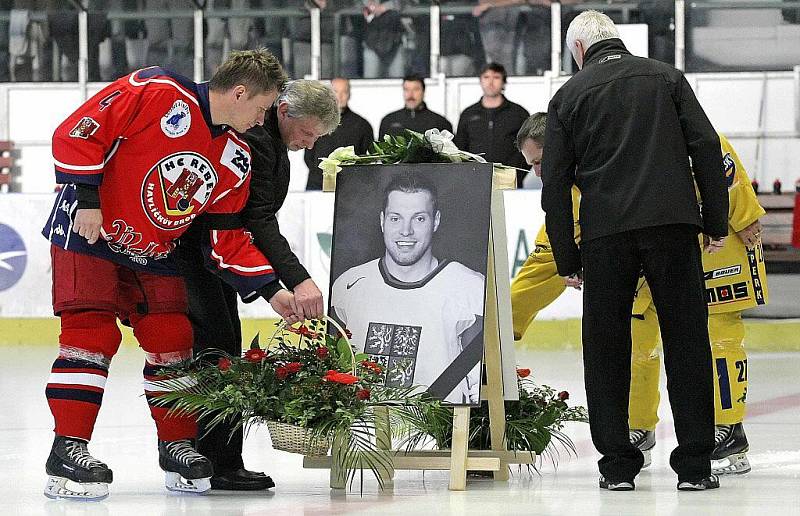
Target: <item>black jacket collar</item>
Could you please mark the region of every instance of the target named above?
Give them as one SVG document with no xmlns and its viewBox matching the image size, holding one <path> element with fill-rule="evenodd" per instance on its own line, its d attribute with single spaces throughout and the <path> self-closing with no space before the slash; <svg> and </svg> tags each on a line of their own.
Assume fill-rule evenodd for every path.
<svg viewBox="0 0 800 516">
<path fill-rule="evenodd" d="M 630 55 L 630 53 L 625 46 L 621 39 L 617 38 L 613 38 L 601 41 L 594 44 L 587 50 L 584 56 L 584 68 L 596 63 L 601 58 L 607 55 L 614 54 L 619 54 Z"/>
<path fill-rule="evenodd" d="M 410 114 L 411 113 L 420 113 L 428 110 L 425 102 L 423 101 L 414 109 L 409 109 L 405 107 L 403 109 Z"/>
<path fill-rule="evenodd" d="M 269 136 L 278 144 L 284 147 L 278 123 L 277 105 L 274 105 L 270 110 L 266 116 L 264 127 Z"/>
</svg>

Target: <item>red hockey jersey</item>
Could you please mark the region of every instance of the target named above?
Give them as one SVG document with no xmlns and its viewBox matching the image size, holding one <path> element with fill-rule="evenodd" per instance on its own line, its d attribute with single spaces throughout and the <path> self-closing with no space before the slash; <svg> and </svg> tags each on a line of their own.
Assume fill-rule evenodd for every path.
<svg viewBox="0 0 800 516">
<path fill-rule="evenodd" d="M 211 124 L 207 83 L 197 84 L 155 66 L 137 71 L 112 83 L 82 105 L 58 127 L 53 137 L 53 153 L 57 182 L 68 185 L 59 194 L 43 234 L 54 244 L 66 249 L 99 256 L 133 268 L 160 274 L 177 274 L 169 256 L 181 234 L 202 213 L 236 213 L 244 207 L 248 196 L 251 157 L 249 147 L 231 128 Z M 222 277 L 245 296 L 276 279 L 268 260 L 251 242 L 249 234 L 242 229 L 214 230 L 208 261 Z M 100 240 L 92 245 L 71 230 L 77 205 L 75 184 L 98 185 L 103 221 Z"/>
</svg>

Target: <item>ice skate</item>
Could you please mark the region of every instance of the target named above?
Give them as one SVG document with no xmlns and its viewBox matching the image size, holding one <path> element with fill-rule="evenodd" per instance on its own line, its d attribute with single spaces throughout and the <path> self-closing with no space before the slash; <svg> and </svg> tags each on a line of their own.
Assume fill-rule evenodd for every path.
<svg viewBox="0 0 800 516">
<path fill-rule="evenodd" d="M 165 481 L 166 488 L 171 491 L 194 493 L 200 494 L 209 491 L 211 487 L 210 478 L 213 474 L 213 468 L 211 463 L 207 458 L 196 451 L 192 441 L 188 439 L 173 441 L 159 441 L 159 466 L 166 472 Z"/>
<path fill-rule="evenodd" d="M 644 461 L 642 469 L 644 469 L 651 465 L 651 451 L 654 447 L 656 443 L 655 434 L 653 430 L 631 429 L 629 432 L 629 439 L 631 443 L 642 451 L 644 457 Z"/>
<path fill-rule="evenodd" d="M 49 476 L 44 491 L 45 496 L 55 499 L 102 500 L 108 496 L 108 485 L 113 479 L 113 474 L 107 465 L 91 456 L 88 451 L 88 444 L 85 440 L 61 436 L 56 436 L 46 464 L 46 471 Z"/>
<path fill-rule="evenodd" d="M 715 429 L 715 447 L 711 457 L 711 462 L 712 472 L 717 475 L 734 474 L 744 474 L 752 470 L 746 454 L 749 449 L 749 444 L 745 435 L 742 422 L 732 425 L 717 425 Z"/>
</svg>

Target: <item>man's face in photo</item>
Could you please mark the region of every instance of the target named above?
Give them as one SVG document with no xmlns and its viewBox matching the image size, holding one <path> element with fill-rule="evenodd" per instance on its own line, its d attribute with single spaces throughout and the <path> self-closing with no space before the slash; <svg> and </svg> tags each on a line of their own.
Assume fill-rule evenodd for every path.
<svg viewBox="0 0 800 516">
<path fill-rule="evenodd" d="M 434 214 L 434 204 L 430 192 L 423 190 L 413 192 L 394 191 L 389 194 L 385 208 L 381 215 L 381 226 L 383 233 L 386 250 L 393 261 L 399 265 L 412 265 L 419 261 L 430 249 L 434 232 L 438 229 L 440 218 L 440 213 L 437 209 Z"/>
</svg>

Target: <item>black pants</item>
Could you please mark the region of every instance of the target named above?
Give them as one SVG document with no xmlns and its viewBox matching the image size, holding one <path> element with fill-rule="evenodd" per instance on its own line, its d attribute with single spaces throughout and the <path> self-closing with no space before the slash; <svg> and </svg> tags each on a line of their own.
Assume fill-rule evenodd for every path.
<svg viewBox="0 0 800 516">
<path fill-rule="evenodd" d="M 186 281 L 189 301 L 189 318 L 193 327 L 195 356 L 207 350 L 219 350 L 238 357 L 242 350 L 242 337 L 237 302 L 237 295 L 234 289 L 204 267 L 198 238 L 194 233 L 186 236 L 175 252 L 176 261 Z M 199 431 L 198 451 L 211 460 L 216 475 L 243 468 L 242 452 L 243 432 L 241 428 L 231 434 L 234 424 L 221 423 L 207 433 L 201 421 Z M 203 356 L 208 360 L 216 360 L 216 356 L 212 353 Z"/>
<path fill-rule="evenodd" d="M 700 251 L 695 228 L 687 225 L 668 225 L 635 230 L 586 241 L 581 244 L 584 281 L 583 347 L 585 384 L 591 434 L 594 445 L 603 456 L 598 462 L 601 475 L 612 481 L 630 481 L 637 475 L 643 464 L 643 454 L 629 442 L 628 411 L 631 375 L 631 311 L 639 272 L 643 270 L 650 287 L 658 314 L 663 344 L 668 393 L 675 423 L 678 446 L 671 454 L 670 465 L 677 472 L 679 481 L 695 481 L 710 475 L 710 455 L 714 447 L 713 377 Z"/>
</svg>

